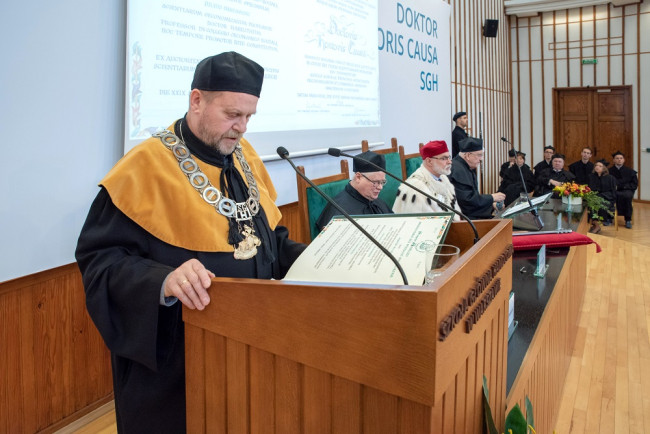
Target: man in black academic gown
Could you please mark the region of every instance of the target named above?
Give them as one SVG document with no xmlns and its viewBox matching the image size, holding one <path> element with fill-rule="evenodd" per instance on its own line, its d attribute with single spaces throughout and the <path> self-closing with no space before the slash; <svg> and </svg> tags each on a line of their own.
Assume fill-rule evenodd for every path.
<svg viewBox="0 0 650 434">
<path fill-rule="evenodd" d="M 552 146 L 544 146 L 544 159 L 535 165 L 533 169 L 534 174 L 536 179 L 540 176 L 543 171 L 547 169 L 552 169 L 551 161 L 552 157 L 555 153 L 555 148 Z"/>
<path fill-rule="evenodd" d="M 508 161 L 505 162 L 501 165 L 499 175 L 503 181 L 503 179 L 508 169 L 515 166 L 516 161 L 516 157 L 517 153 L 514 149 L 510 149 L 508 152 Z"/>
<path fill-rule="evenodd" d="M 504 193 L 506 196 L 503 206 L 507 206 L 519 198 L 521 193 L 525 193 L 527 194 L 533 192 L 535 187 L 535 178 L 530 168 L 525 162 L 525 158 L 526 154 L 522 152 L 516 152 L 516 163 L 507 169 L 504 175 L 498 191 Z M 525 183 L 525 187 L 522 183 L 522 175 Z M 521 168 L 521 175 L 519 169 L 519 168 Z"/>
<path fill-rule="evenodd" d="M 575 177 L 571 172 L 564 170 L 565 158 L 564 154 L 553 154 L 551 162 L 553 166 L 549 169 L 544 169 L 536 178 L 536 187 L 534 196 L 541 196 L 552 191 L 556 187 L 568 182 L 574 181 Z M 561 197 L 555 192 L 552 197 L 557 198 Z"/>
<path fill-rule="evenodd" d="M 592 150 L 588 147 L 584 147 L 581 152 L 581 159 L 569 165 L 569 171 L 575 175 L 575 182 L 579 184 L 587 184 L 589 180 L 589 174 L 593 173 L 594 167 L 594 163 L 591 162 L 590 159 L 592 155 Z"/>
<path fill-rule="evenodd" d="M 371 151 L 367 151 L 357 155 L 353 162 L 354 176 L 341 192 L 334 197 L 334 201 L 350 215 L 384 214 L 393 213 L 386 203 L 378 197 L 383 187 L 386 183 L 385 174 L 363 160 L 367 160 L 385 170 L 386 165 L 384 156 Z M 323 229 L 335 215 L 340 215 L 339 211 L 328 203 L 315 223 L 319 231 Z"/>
<path fill-rule="evenodd" d="M 78 241 L 76 256 L 84 282 L 87 309 L 111 352 L 117 425 L 119 433 L 182 433 L 186 430 L 184 335 L 181 307 L 203 310 L 210 302 L 209 287 L 213 276 L 269 279 L 281 277 L 306 246 L 289 240 L 286 228 L 278 225 L 281 215 L 275 204 L 276 192 L 263 164 L 252 146 L 242 137 L 249 119 L 256 111 L 264 73 L 260 65 L 237 53 L 229 52 L 206 58 L 197 65 L 191 89 L 188 113 L 164 131 L 142 142 L 120 160 L 100 183 L 101 188 L 92 205 Z"/>
<path fill-rule="evenodd" d="M 471 219 L 488 219 L 492 218 L 492 214 L 496 207 L 498 202 L 503 202 L 505 198 L 505 194 L 500 192 L 489 194 L 481 194 L 478 189 L 477 170 L 484 156 L 483 143 L 481 139 L 469 137 L 460 142 L 460 152 L 452 161 L 452 168 L 450 178 L 451 183 L 454 185 L 458 203 L 463 213 Z"/>
<path fill-rule="evenodd" d="M 636 171 L 624 165 L 625 161 L 625 157 L 622 152 L 618 151 L 612 154 L 613 160 L 613 165 L 609 170 L 610 175 L 614 176 L 617 182 L 616 201 L 617 213 L 624 216 L 625 220 L 625 228 L 632 229 L 631 219 L 633 211 L 632 200 L 635 192 L 638 187 L 638 179 Z"/>
<path fill-rule="evenodd" d="M 468 120 L 467 113 L 463 111 L 455 113 L 452 119 L 455 123 L 455 127 L 452 131 L 452 158 L 456 156 L 459 152 L 459 146 L 460 142 L 468 137 L 466 130 L 468 124 Z"/>
</svg>

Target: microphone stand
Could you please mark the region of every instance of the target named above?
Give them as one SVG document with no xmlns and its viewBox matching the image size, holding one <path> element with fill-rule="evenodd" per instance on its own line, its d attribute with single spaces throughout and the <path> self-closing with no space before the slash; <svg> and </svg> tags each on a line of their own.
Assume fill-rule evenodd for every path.
<svg viewBox="0 0 650 434">
<path fill-rule="evenodd" d="M 435 198 L 429 194 L 401 179 L 377 165 L 365 159 L 348 154 L 337 148 L 328 148 L 328 154 L 336 157 L 343 156 L 356 160 L 360 160 L 382 172 L 419 193 L 438 204 L 442 208 L 458 215 L 469 223 L 474 233 L 475 237 L 473 243 L 476 244 L 479 240 L 478 232 L 475 226 L 471 220 L 461 212 L 456 210 L 453 208 Z"/>
<path fill-rule="evenodd" d="M 283 147 L 278 147 L 277 150 L 278 155 L 284 160 L 288 161 L 296 173 L 303 179 L 322 197 L 335 208 L 351 223 L 364 235 L 380 249 L 385 255 L 389 257 L 396 266 L 401 275 L 404 285 L 409 285 L 407 278 L 403 269 L 395 257 L 376 239 L 370 234 L 354 219 L 341 207 L 332 199 L 321 190 L 305 175 L 299 171 L 290 157 L 287 149 Z"/>
<path fill-rule="evenodd" d="M 504 137 L 501 137 L 501 140 L 510 145 L 512 150 L 515 151 L 515 164 L 518 168 L 518 170 L 524 191 L 525 192 L 527 201 L 530 208 L 530 212 L 534 218 L 534 223 L 538 228 L 539 231 L 545 226 L 539 215 L 537 211 L 536 207 L 534 207 L 530 199 L 525 182 L 521 168 L 517 163 L 517 158 L 515 149 L 514 144 L 509 141 Z"/>
</svg>

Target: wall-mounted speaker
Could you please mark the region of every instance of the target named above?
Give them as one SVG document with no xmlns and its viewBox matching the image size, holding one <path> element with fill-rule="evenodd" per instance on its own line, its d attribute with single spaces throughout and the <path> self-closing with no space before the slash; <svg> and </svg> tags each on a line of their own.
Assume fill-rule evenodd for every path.
<svg viewBox="0 0 650 434">
<path fill-rule="evenodd" d="M 499 21 L 495 19 L 486 19 L 484 23 L 483 30 L 483 36 L 488 37 L 496 37 L 498 32 L 498 25 Z"/>
</svg>

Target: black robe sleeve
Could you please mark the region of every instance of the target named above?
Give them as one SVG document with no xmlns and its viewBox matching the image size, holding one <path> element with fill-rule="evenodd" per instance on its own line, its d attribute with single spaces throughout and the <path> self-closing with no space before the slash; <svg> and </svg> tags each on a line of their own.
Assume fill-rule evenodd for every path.
<svg viewBox="0 0 650 434">
<path fill-rule="evenodd" d="M 493 209 L 492 205 L 494 201 L 492 195 L 488 194 L 479 194 L 475 177 L 466 164 L 459 156 L 452 160 L 452 172 L 449 178 L 454 187 L 458 204 L 464 214 L 473 219 L 491 219 Z"/>
<path fill-rule="evenodd" d="M 175 263 L 171 261 L 167 264 L 151 259 L 149 235 L 114 206 L 106 190 L 102 189 L 93 203 L 79 238 L 75 255 L 82 274 L 86 295 L 87 309 L 111 352 L 140 363 L 152 370 L 157 370 L 158 364 L 166 359 L 173 349 L 162 343 L 156 344 L 159 333 L 166 334 L 180 322 L 180 310 L 160 306 L 159 301 L 163 282 L 167 275 L 191 256 L 180 255 Z M 159 331 L 159 325 L 166 329 Z"/>
</svg>

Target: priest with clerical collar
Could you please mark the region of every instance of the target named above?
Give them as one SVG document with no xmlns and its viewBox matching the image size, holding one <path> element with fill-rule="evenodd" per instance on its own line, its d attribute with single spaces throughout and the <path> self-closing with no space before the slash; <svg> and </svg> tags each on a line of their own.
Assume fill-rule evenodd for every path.
<svg viewBox="0 0 650 434">
<path fill-rule="evenodd" d="M 386 182 L 386 174 L 376 168 L 375 164 L 385 170 L 386 165 L 384 156 L 371 151 L 366 151 L 355 156 L 353 163 L 354 176 L 341 192 L 334 197 L 334 201 L 350 215 L 387 214 L 393 212 L 386 203 L 378 197 Z M 316 224 L 319 231 L 325 227 L 333 217 L 341 213 L 329 203 L 319 217 Z"/>
</svg>

